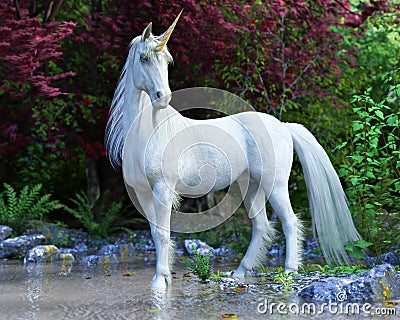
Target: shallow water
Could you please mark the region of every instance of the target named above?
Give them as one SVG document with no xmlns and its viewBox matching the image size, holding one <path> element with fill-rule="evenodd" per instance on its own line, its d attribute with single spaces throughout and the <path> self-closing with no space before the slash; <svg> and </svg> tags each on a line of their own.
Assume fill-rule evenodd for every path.
<svg viewBox="0 0 400 320">
<path fill-rule="evenodd" d="M 106 263 L 94 267 L 82 266 L 73 263 L 61 262 L 23 265 L 21 261 L 0 261 L 0 319 L 146 319 L 221 319 L 228 314 L 233 314 L 239 319 L 308 319 L 311 315 L 295 314 L 280 314 L 275 308 L 272 315 L 268 310 L 263 314 L 258 312 L 259 304 L 268 301 L 269 306 L 273 303 L 284 302 L 287 306 L 291 303 L 300 305 L 304 302 L 298 300 L 296 291 L 286 292 L 281 289 L 271 289 L 266 285 L 267 279 L 260 277 L 250 277 L 245 279 L 246 283 L 259 284 L 246 290 L 224 290 L 216 283 L 200 283 L 193 277 L 186 277 L 187 269 L 179 261 L 175 264 L 173 285 L 165 292 L 158 292 L 151 290 L 151 278 L 154 272 L 155 260 L 153 255 L 146 256 L 131 258 L 118 264 Z M 314 319 L 348 319 L 348 315 L 331 314 L 327 311 L 322 314 L 313 316 Z M 225 261 L 214 261 L 214 270 L 231 270 L 237 265 Z M 351 319 L 372 318 L 366 314 L 358 316 L 351 315 Z M 397 317 L 379 317 L 379 319 L 394 319 Z M 265 310 L 265 304 L 260 306 L 260 311 Z"/>
</svg>

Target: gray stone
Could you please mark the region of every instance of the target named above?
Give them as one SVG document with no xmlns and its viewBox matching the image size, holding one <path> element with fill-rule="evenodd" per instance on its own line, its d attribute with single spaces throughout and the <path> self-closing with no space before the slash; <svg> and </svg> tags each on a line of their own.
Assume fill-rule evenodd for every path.
<svg viewBox="0 0 400 320">
<path fill-rule="evenodd" d="M 0 225 L 0 241 L 2 241 L 6 239 L 11 235 L 13 230 L 12 229 L 11 227 L 4 225 Z"/>
<path fill-rule="evenodd" d="M 84 259 L 79 260 L 79 264 L 84 265 L 91 267 L 95 266 L 100 265 L 102 264 L 105 268 L 111 264 L 113 264 L 112 265 L 120 263 L 118 259 L 115 255 L 107 256 L 90 255 L 83 258 Z"/>
<path fill-rule="evenodd" d="M 24 259 L 24 263 L 41 263 L 52 260 L 52 258 L 58 254 L 59 250 L 56 246 L 52 245 L 41 245 L 39 246 L 35 246 L 35 247 L 28 250 Z"/>
<path fill-rule="evenodd" d="M 110 245 L 112 244 L 104 245 L 99 251 L 98 249 L 97 255 L 102 256 L 114 256 L 112 255 L 119 256 L 131 256 L 135 253 L 135 249 L 132 243 L 127 243 L 129 244 L 120 244 Z"/>
<path fill-rule="evenodd" d="M 400 256 L 398 252 L 392 253 L 394 252 L 389 252 L 387 253 L 381 254 L 380 256 L 374 257 L 368 257 L 367 260 L 370 264 L 385 263 L 387 263 L 396 266 L 400 265 Z"/>
<path fill-rule="evenodd" d="M 214 250 L 213 248 L 204 242 L 200 240 L 194 239 L 186 239 L 184 243 L 186 249 L 189 255 L 193 255 L 192 247 L 194 246 L 197 250 L 197 252 L 201 255 L 205 255 Z"/>
<path fill-rule="evenodd" d="M 311 284 L 299 292 L 299 296 L 308 300 L 319 302 L 323 302 L 330 301 L 334 302 L 353 301 L 377 301 L 395 299 L 400 298 L 400 279 L 393 267 L 389 264 L 382 264 L 362 274 L 344 278 L 330 277 Z"/>
<path fill-rule="evenodd" d="M 70 253 L 61 253 L 59 252 L 58 254 L 54 256 L 54 260 L 52 257 L 52 260 L 69 261 L 74 261 L 75 259 L 74 255 Z"/>
<path fill-rule="evenodd" d="M 102 256 L 110 256 L 115 255 L 119 253 L 119 249 L 117 245 L 116 245 L 109 244 L 105 245 L 98 250 L 97 255 Z"/>
<path fill-rule="evenodd" d="M 10 258 L 18 256 L 25 255 L 28 250 L 38 245 L 44 244 L 46 240 L 45 236 L 41 235 L 25 235 L 17 237 L 8 239 L 0 242 L 0 259 L 6 258 Z"/>
<path fill-rule="evenodd" d="M 79 261 L 80 264 L 90 266 L 94 266 L 98 264 L 99 262 L 100 257 L 96 255 L 90 255 L 83 258 Z"/>
</svg>

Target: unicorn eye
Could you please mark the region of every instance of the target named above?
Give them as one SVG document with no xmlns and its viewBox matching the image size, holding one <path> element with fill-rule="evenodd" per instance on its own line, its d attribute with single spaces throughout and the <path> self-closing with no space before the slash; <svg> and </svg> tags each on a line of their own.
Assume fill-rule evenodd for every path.
<svg viewBox="0 0 400 320">
<path fill-rule="evenodd" d="M 140 57 L 140 61 L 143 62 L 147 62 L 148 61 L 148 57 L 145 56 L 147 55 L 141 54 Z"/>
</svg>

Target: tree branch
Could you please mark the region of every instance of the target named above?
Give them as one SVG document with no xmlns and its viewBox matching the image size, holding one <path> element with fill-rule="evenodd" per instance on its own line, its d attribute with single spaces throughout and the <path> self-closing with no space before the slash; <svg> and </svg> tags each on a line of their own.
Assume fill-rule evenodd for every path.
<svg viewBox="0 0 400 320">
<path fill-rule="evenodd" d="M 21 20 L 20 8 L 18 0 L 13 0 L 14 5 L 16 9 L 16 12 L 18 20 Z"/>
</svg>

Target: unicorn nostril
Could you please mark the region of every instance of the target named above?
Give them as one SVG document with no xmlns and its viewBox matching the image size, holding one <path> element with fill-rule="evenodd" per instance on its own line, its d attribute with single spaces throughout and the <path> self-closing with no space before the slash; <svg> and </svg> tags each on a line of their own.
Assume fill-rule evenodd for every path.
<svg viewBox="0 0 400 320">
<path fill-rule="evenodd" d="M 161 92 L 159 91 L 157 91 L 156 94 L 157 98 L 161 98 L 163 96 Z"/>
</svg>

